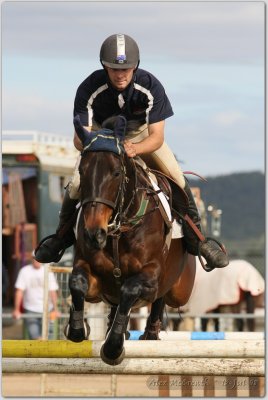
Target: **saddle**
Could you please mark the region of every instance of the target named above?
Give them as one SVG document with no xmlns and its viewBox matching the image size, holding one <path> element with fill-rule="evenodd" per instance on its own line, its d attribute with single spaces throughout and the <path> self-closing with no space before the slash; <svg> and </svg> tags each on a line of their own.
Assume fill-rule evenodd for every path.
<svg viewBox="0 0 268 400">
<path fill-rule="evenodd" d="M 141 170 L 149 184 L 153 190 L 152 196 L 153 195 L 158 205 L 159 210 L 165 223 L 166 231 L 166 250 L 169 250 L 172 239 L 180 238 L 183 237 L 182 224 L 182 218 L 178 218 L 178 210 L 182 217 L 185 214 L 188 207 L 188 199 L 187 194 L 177 185 L 178 184 L 165 174 L 157 170 L 149 168 L 145 162 L 139 157 L 134 158 L 137 167 Z M 174 203 L 176 207 L 176 213 L 174 213 Z"/>
<path fill-rule="evenodd" d="M 179 222 L 181 222 L 177 215 L 181 215 L 181 219 L 186 214 L 189 206 L 189 202 L 188 197 L 185 191 L 181 188 L 178 185 L 174 180 L 164 173 L 158 170 L 149 168 L 145 162 L 139 157 L 135 157 L 135 163 L 141 168 L 155 190 L 157 194 L 161 192 L 165 195 L 165 197 L 168 201 L 170 207 L 172 219 L 167 220 L 169 212 L 165 209 L 160 197 L 160 210 L 166 223 L 170 227 L 170 223 L 174 218 Z M 162 214 L 162 207 L 164 211 L 164 214 Z M 157 189 L 155 185 L 159 186 L 157 191 Z"/>
</svg>

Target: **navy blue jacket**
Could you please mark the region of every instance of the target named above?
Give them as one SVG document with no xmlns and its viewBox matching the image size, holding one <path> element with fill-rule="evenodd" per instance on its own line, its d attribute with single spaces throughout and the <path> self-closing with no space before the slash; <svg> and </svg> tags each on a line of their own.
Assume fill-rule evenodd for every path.
<svg viewBox="0 0 268 400">
<path fill-rule="evenodd" d="M 78 87 L 74 103 L 74 116 L 79 114 L 81 122 L 85 126 L 91 126 L 93 120 L 100 124 L 109 117 L 121 114 L 125 116 L 127 120 L 134 120 L 139 121 L 141 125 L 145 123 L 152 124 L 166 119 L 174 114 L 169 100 L 161 83 L 150 73 L 144 70 L 139 69 L 135 72 L 133 80 L 124 91 L 117 91 L 110 83 L 107 72 L 103 69 L 94 72 L 85 79 Z"/>
</svg>

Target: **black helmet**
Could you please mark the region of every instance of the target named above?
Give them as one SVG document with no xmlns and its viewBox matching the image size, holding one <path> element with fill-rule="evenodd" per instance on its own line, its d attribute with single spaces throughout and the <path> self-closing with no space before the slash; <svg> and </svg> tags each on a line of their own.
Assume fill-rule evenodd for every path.
<svg viewBox="0 0 268 400">
<path fill-rule="evenodd" d="M 114 69 L 118 69 L 137 68 L 139 63 L 139 49 L 137 43 L 130 36 L 123 34 L 113 34 L 106 39 L 103 43 L 100 50 L 100 60 L 103 66 L 106 66 Z"/>
</svg>

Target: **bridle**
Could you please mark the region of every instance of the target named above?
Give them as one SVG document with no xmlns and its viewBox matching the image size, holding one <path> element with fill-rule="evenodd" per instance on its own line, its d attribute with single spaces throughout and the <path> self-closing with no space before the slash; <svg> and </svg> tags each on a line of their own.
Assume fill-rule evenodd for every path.
<svg viewBox="0 0 268 400">
<path fill-rule="evenodd" d="M 92 207 L 95 207 L 97 203 L 103 204 L 113 209 L 113 213 L 111 218 L 112 222 L 108 224 L 108 235 L 120 229 L 123 220 L 133 200 L 135 194 L 135 190 L 137 177 L 136 169 L 134 169 L 134 187 L 132 191 L 132 197 L 124 211 L 123 209 L 125 201 L 125 195 L 128 184 L 130 180 L 126 173 L 126 169 L 124 161 L 125 153 L 118 155 L 114 154 L 114 156 L 119 158 L 120 162 L 120 183 L 118 189 L 117 195 L 115 201 L 112 201 L 102 197 L 85 197 L 81 202 L 82 209 L 83 208 L 90 203 Z"/>
<path fill-rule="evenodd" d="M 155 190 L 151 190 L 146 187 L 137 187 L 137 170 L 135 162 L 132 158 L 129 158 L 124 151 L 120 155 L 114 154 L 114 156 L 120 158 L 120 182 L 117 195 L 115 201 L 113 201 L 100 197 L 93 198 L 89 197 L 84 198 L 81 202 L 81 212 L 86 205 L 91 204 L 92 207 L 95 207 L 97 203 L 103 204 L 109 206 L 113 211 L 111 218 L 112 221 L 108 224 L 108 229 L 107 236 L 110 236 L 112 241 L 112 248 L 114 264 L 113 273 L 117 284 L 121 286 L 121 275 L 122 275 L 119 258 L 119 241 L 122 232 L 128 231 L 134 228 L 136 224 L 141 222 L 144 216 L 155 211 L 158 207 L 158 205 L 146 212 L 142 215 L 137 217 L 137 215 L 129 217 L 127 215 L 131 206 L 135 199 L 135 196 L 138 191 L 141 191 L 152 194 L 152 191 L 155 195 Z M 133 174 L 133 180 L 128 179 L 126 167 L 128 162 Z M 130 195 L 129 199 L 126 203 L 126 196 L 127 188 Z M 131 181 L 131 187 L 127 186 Z"/>
</svg>

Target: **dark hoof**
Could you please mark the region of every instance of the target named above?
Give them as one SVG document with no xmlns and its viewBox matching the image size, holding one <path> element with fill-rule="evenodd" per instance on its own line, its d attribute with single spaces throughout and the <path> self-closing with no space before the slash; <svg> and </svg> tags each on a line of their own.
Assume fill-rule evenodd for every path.
<svg viewBox="0 0 268 400">
<path fill-rule="evenodd" d="M 143 333 L 140 337 L 139 335 L 139 340 L 146 340 L 145 333 Z"/>
<path fill-rule="evenodd" d="M 64 334 L 67 339 L 77 343 L 88 339 L 90 332 L 90 328 L 86 320 L 83 321 L 84 327 L 85 328 L 79 329 L 75 329 L 71 327 L 69 323 L 67 325 L 64 330 Z"/>
<path fill-rule="evenodd" d="M 160 340 L 159 335 L 159 333 L 161 329 L 162 323 L 159 319 L 154 322 L 151 322 L 151 318 L 149 317 L 144 333 L 139 337 L 139 340 Z"/>
<path fill-rule="evenodd" d="M 116 366 L 114 365 L 119 365 L 123 360 L 125 356 L 125 349 L 123 348 L 121 353 L 118 357 L 114 359 L 110 358 L 105 355 L 104 350 L 105 344 L 103 344 L 100 351 L 100 355 L 103 362 L 109 365 Z"/>
<path fill-rule="evenodd" d="M 160 340 L 159 336 L 157 335 L 159 334 L 155 334 L 146 333 L 142 334 L 139 338 L 139 340 Z"/>
<path fill-rule="evenodd" d="M 210 272 L 216 268 L 214 267 L 209 267 L 208 265 L 204 265 L 203 268 L 206 272 Z"/>
</svg>

